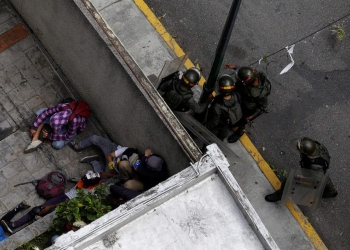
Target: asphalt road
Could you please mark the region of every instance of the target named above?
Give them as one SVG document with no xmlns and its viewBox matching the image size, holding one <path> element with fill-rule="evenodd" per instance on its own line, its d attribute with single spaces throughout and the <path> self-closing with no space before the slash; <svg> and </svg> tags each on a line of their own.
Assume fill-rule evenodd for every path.
<svg viewBox="0 0 350 250">
<path fill-rule="evenodd" d="M 298 162 L 298 156 L 289 151 L 289 143 L 291 139 L 306 136 L 317 140 L 327 147 L 331 155 L 331 165 L 330 176 L 339 193 L 336 198 L 323 199 L 316 211 L 301 206 L 301 208 L 329 249 L 349 249 L 350 241 L 349 229 L 350 201 L 349 193 L 350 133 L 349 125 L 350 95 L 350 4 L 343 0 L 327 1 L 323 0 L 301 1 L 281 1 L 277 2 L 263 0 L 251 2 L 243 1 L 239 12 L 223 64 L 232 63 L 239 66 L 250 65 L 259 70 L 266 72 L 272 83 L 272 93 L 270 97 L 269 112 L 253 122 L 253 127 L 247 129 L 250 137 L 267 162 L 285 171 Z M 177 41 L 186 53 L 190 53 L 191 60 L 196 61 L 203 67 L 203 76 L 208 77 L 218 41 L 232 1 L 184 0 L 171 1 L 145 0 L 149 6 L 159 18 L 167 30 Z M 285 47 L 295 44 L 293 56 L 295 63 L 291 70 L 282 75 L 278 74 L 290 61 Z M 345 38 L 341 41 L 333 34 L 334 24 L 340 24 L 345 32 Z M 232 71 L 222 70 L 222 73 L 232 73 Z M 265 56 L 266 61 L 257 62 Z"/>
</svg>

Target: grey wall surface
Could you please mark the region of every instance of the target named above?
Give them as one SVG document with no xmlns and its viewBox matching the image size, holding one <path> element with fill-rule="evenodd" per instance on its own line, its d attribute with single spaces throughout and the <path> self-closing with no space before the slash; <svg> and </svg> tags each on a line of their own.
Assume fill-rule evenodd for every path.
<svg viewBox="0 0 350 250">
<path fill-rule="evenodd" d="M 90 21 L 88 11 L 81 5 L 81 1 L 33 0 L 9 0 L 30 27 L 68 79 L 74 88 L 90 105 L 95 116 L 113 140 L 122 145 L 136 147 L 143 152 L 147 147 L 164 156 L 172 174 L 188 167 L 190 161 L 199 156 L 198 150 L 192 148 L 192 151 L 184 149 L 184 144 L 175 131 L 182 131 L 181 125 L 171 131 L 169 127 L 169 112 L 164 116 L 162 107 L 155 111 L 157 105 L 152 102 L 157 93 L 150 94 L 148 83 L 138 69 L 130 70 L 124 59 L 124 54 L 120 55 L 116 49 L 98 28 L 91 16 Z M 132 67 L 137 67 L 136 63 Z"/>
</svg>

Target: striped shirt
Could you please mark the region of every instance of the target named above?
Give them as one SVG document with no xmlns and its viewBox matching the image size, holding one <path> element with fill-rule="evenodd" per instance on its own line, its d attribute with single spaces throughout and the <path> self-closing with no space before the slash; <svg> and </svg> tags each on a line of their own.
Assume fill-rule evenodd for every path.
<svg viewBox="0 0 350 250">
<path fill-rule="evenodd" d="M 76 131 L 81 132 L 85 130 L 86 126 L 86 119 L 80 115 L 76 115 L 73 120 L 69 124 L 68 120 L 73 110 L 69 109 L 62 111 L 63 107 L 69 105 L 66 103 L 64 104 L 58 104 L 57 106 L 51 107 L 43 111 L 36 119 L 33 126 L 36 131 L 40 125 L 49 117 L 49 121 L 48 123 L 53 130 L 53 133 L 48 134 L 48 139 L 55 141 L 67 141 L 71 139 Z M 68 129 L 67 133 L 63 134 L 58 134 L 64 125 L 68 125 Z"/>
</svg>

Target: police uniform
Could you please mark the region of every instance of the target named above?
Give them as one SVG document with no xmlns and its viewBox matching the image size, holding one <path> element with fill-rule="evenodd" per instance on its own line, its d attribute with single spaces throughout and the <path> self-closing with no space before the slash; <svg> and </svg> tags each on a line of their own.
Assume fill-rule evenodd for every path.
<svg viewBox="0 0 350 250">
<path fill-rule="evenodd" d="M 302 168 L 304 168 L 316 171 L 323 171 L 325 174 L 328 169 L 330 162 L 330 157 L 328 151 L 325 146 L 316 141 L 313 140 L 316 146 L 314 152 L 311 154 L 302 153 L 299 149 L 301 159 L 299 163 Z M 337 196 L 338 193 L 335 188 L 330 178 L 328 178 L 322 197 L 324 198 Z M 281 184 L 281 188 L 272 194 L 266 196 L 265 199 L 266 201 L 273 202 L 277 201 L 281 199 L 286 182 L 284 179 Z"/>
<path fill-rule="evenodd" d="M 325 146 L 320 143 L 316 141 L 313 141 L 316 143 L 316 147 L 315 151 L 311 154 L 300 153 L 301 160 L 300 161 L 300 165 L 302 168 L 311 169 L 317 171 L 323 171 L 325 174 L 327 170 L 328 170 L 330 162 L 330 157 L 328 151 Z M 323 197 L 332 197 L 337 195 L 337 192 L 330 178 L 328 178 L 322 198 Z"/>
<path fill-rule="evenodd" d="M 235 86 L 236 90 L 241 96 L 242 100 L 242 104 L 243 118 L 244 119 L 250 116 L 255 117 L 266 111 L 268 104 L 268 98 L 267 98 L 270 93 L 270 83 L 267 78 L 265 74 L 261 72 L 256 72 L 257 77 L 259 81 L 257 86 L 252 86 L 251 84 L 247 85 L 243 85 L 243 83 L 238 81 Z"/>
<path fill-rule="evenodd" d="M 186 112 L 191 109 L 196 113 L 201 113 L 205 111 L 210 101 L 211 100 L 207 100 L 204 104 L 197 103 L 193 97 L 193 93 L 191 88 L 181 88 L 180 85 L 181 79 L 173 78 L 168 81 L 162 84 L 159 89 L 162 96 L 165 101 L 172 110 L 177 111 Z"/>
<path fill-rule="evenodd" d="M 242 117 L 242 112 L 240 102 L 240 97 L 238 93 L 233 92 L 229 100 L 225 100 L 222 95 L 216 96 L 209 109 L 208 112 L 206 127 L 215 135 L 222 140 L 228 135 L 228 127 L 232 126 L 238 122 Z"/>
</svg>

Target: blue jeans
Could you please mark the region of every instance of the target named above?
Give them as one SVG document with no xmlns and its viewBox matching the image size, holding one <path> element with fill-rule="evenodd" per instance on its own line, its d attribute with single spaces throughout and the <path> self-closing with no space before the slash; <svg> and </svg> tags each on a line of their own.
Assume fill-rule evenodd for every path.
<svg viewBox="0 0 350 250">
<path fill-rule="evenodd" d="M 70 140 L 64 141 L 58 141 L 60 140 L 54 141 L 52 142 L 52 146 L 57 149 L 61 149 L 62 148 L 71 141 L 72 141 L 77 134 L 75 132 L 73 136 Z M 61 129 L 58 133 L 59 134 L 63 134 L 67 133 L 68 129 L 68 125 L 63 125 Z M 49 123 L 51 116 L 49 116 L 44 120 L 44 124 L 49 124 Z M 37 111 L 36 114 L 39 115 L 47 109 L 45 108 L 44 108 Z"/>
</svg>

